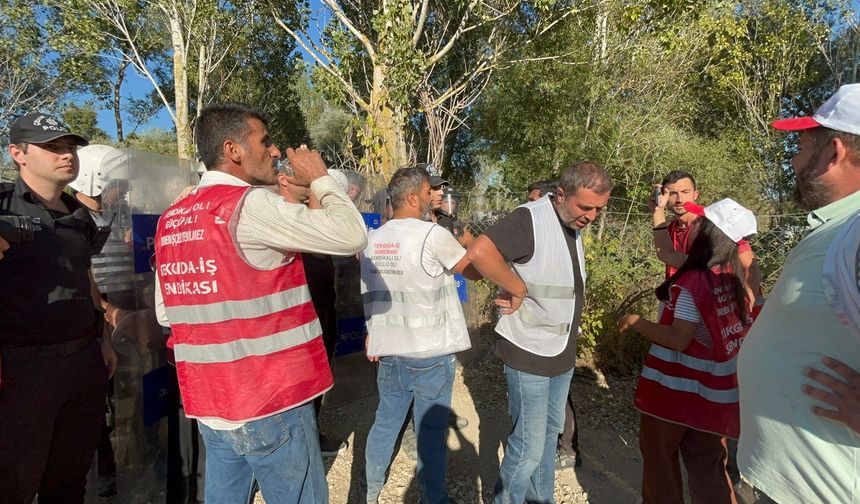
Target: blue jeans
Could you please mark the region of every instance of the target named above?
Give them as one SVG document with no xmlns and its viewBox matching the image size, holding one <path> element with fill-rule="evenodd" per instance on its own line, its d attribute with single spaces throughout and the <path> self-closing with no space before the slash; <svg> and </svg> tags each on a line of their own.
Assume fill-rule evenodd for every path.
<svg viewBox="0 0 860 504">
<path fill-rule="evenodd" d="M 367 437 L 366 459 L 367 501 L 375 503 L 385 483 L 386 471 L 391 461 L 394 446 L 411 404 L 414 400 L 414 420 L 418 449 L 417 473 L 422 490 L 422 504 L 448 503 L 446 479 L 447 430 L 451 412 L 450 408 L 454 375 L 454 356 L 449 354 L 441 356 L 423 359 L 414 359 L 392 356 L 380 357 L 377 378 L 379 401 L 374 423 Z"/>
<path fill-rule="evenodd" d="M 248 502 L 254 481 L 258 482 L 263 498 L 269 503 L 310 504 L 328 503 L 328 489 L 320 449 L 313 402 L 309 402 L 273 416 L 249 422 L 235 430 L 215 430 L 200 423 L 200 430 L 206 449 L 205 504 L 239 504 Z"/>
<path fill-rule="evenodd" d="M 565 403 L 573 373 L 573 369 L 561 375 L 550 377 L 540 376 L 519 371 L 505 365 L 504 370 L 508 385 L 509 401 L 509 411 L 514 427 L 509 437 L 500 469 L 500 475 L 495 487 L 494 504 L 550 504 L 554 503 L 554 480 L 556 448 L 558 436 L 562 431 L 565 415 Z"/>
</svg>

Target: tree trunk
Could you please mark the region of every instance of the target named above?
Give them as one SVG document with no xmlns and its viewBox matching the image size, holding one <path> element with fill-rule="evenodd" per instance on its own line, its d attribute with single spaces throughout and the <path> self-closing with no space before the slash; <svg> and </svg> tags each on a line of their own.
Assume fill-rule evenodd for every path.
<svg viewBox="0 0 860 504">
<path fill-rule="evenodd" d="M 177 16 L 171 16 L 170 20 L 171 42 L 172 40 L 175 99 L 175 123 L 177 139 L 177 154 L 180 159 L 191 159 L 192 149 L 191 133 L 189 123 L 187 56 L 185 49 L 182 27 Z"/>
<path fill-rule="evenodd" d="M 397 169 L 410 163 L 404 130 L 403 114 L 390 106 L 384 71 L 381 67 L 374 68 L 373 86 L 370 103 L 371 111 L 364 125 L 364 136 L 365 158 L 372 173 L 380 173 L 387 181 Z"/>
<path fill-rule="evenodd" d="M 447 121 L 432 107 L 432 99 L 426 90 L 419 94 L 420 103 L 423 108 L 427 131 L 427 151 L 426 162 L 441 169 L 444 159 L 446 148 L 445 142 L 448 132 L 446 126 Z"/>
<path fill-rule="evenodd" d="M 598 12 L 596 17 L 595 34 L 595 38 L 597 41 L 597 46 L 592 57 L 592 63 L 598 68 L 604 68 L 607 49 L 607 39 L 608 15 L 605 4 L 598 5 Z M 585 131 L 589 132 L 593 124 L 593 115 L 598 102 L 598 97 L 593 91 L 589 104 L 585 125 Z M 584 146 L 585 136 L 582 141 Z"/>
<path fill-rule="evenodd" d="M 116 81 L 113 86 L 113 110 L 116 127 L 116 135 L 118 143 L 123 143 L 124 139 L 123 122 L 121 114 L 121 88 L 124 81 L 125 72 L 129 63 L 128 59 L 123 59 L 120 63 L 117 70 L 117 76 Z"/>
<path fill-rule="evenodd" d="M 196 117 L 198 117 L 205 103 L 205 97 L 208 80 L 208 76 L 206 70 L 206 64 L 205 64 L 207 56 L 205 44 L 201 44 L 199 48 L 198 65 L 198 89 L 196 113 Z"/>
</svg>

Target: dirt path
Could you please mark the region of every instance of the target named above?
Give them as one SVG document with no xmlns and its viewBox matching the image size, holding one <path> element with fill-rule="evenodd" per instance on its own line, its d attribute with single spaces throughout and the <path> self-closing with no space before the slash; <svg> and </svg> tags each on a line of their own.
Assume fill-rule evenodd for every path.
<svg viewBox="0 0 860 504">
<path fill-rule="evenodd" d="M 585 462 L 580 468 L 557 471 L 556 498 L 558 503 L 632 504 L 639 502 L 640 464 L 636 434 L 637 421 L 631 402 L 633 378 L 608 381 L 584 367 L 578 369 L 573 388 L 580 428 L 580 446 Z M 469 420 L 469 425 L 461 430 L 450 429 L 449 434 L 448 486 L 451 498 L 458 503 L 475 503 L 490 502 L 505 441 L 510 429 L 505 385 L 501 365 L 483 346 L 480 354 L 458 370 L 454 385 L 453 408 L 458 415 Z M 372 396 L 335 409 L 324 409 L 321 418 L 321 430 L 330 436 L 349 440 L 349 449 L 325 461 L 331 504 L 361 503 L 362 497 L 358 487 L 362 470 L 366 436 L 373 420 L 377 399 Z M 380 497 L 381 504 L 414 503 L 419 501 L 414 461 L 400 448 L 393 463 L 389 479 Z"/>
</svg>

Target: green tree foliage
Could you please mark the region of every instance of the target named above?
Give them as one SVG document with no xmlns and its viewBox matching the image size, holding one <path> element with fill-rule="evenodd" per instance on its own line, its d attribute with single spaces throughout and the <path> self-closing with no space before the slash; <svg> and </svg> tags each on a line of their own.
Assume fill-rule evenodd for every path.
<svg viewBox="0 0 860 504">
<path fill-rule="evenodd" d="M 732 1 L 631 1 L 587 2 L 590 7 L 565 19 L 556 30 L 520 51 L 512 64 L 499 71 L 471 112 L 470 142 L 465 145 L 464 158 L 482 160 L 479 171 L 502 173 L 496 183 L 521 195 L 529 182 L 553 177 L 574 161 L 589 158 L 606 166 L 617 184 L 609 208 L 588 232 L 589 289 L 580 348 L 600 350 L 604 367 L 625 370 L 635 368 L 643 353 L 640 338 L 619 336 L 614 328 L 619 308 L 648 314 L 655 304 L 651 291 L 662 278 L 662 269 L 654 256 L 646 201 L 652 185 L 671 169 L 687 169 L 697 177 L 704 204 L 729 195 L 761 214 L 792 210 L 786 203 L 792 182 L 786 162 L 791 144 L 770 128 L 770 121 L 780 116 L 814 109 L 845 75 L 833 76 L 836 59 L 853 53 L 829 41 L 842 37 L 840 27 L 847 14 L 842 3 L 768 0 Z"/>
<path fill-rule="evenodd" d="M 786 164 L 787 153 L 782 135 L 771 129 L 770 122 L 776 117 L 801 110 L 809 111 L 833 90 L 830 86 L 821 87 L 830 77 L 822 61 L 826 56 L 825 46 L 839 26 L 833 23 L 845 14 L 842 2 L 817 2 L 774 0 L 756 0 L 738 3 L 719 3 L 702 16 L 701 23 L 708 36 L 708 43 L 701 59 L 696 128 L 707 135 L 732 135 L 741 147 L 743 159 L 756 183 L 769 197 L 769 202 L 776 208 L 785 208 L 789 202 L 793 176 Z"/>
<path fill-rule="evenodd" d="M 363 151 L 361 162 L 365 169 L 388 176 L 398 167 L 416 159 L 417 143 L 412 128 L 423 120 L 429 127 L 427 157 L 438 164 L 443 158 L 448 134 L 462 124 L 463 114 L 480 94 L 493 72 L 505 59 L 507 52 L 518 44 L 527 44 L 553 25 L 553 20 L 576 9 L 568 2 L 505 0 L 484 1 L 388 0 L 355 2 L 323 0 L 324 12 L 322 37 L 315 39 L 307 28 L 317 22 L 320 16 L 308 15 L 300 25 L 288 23 L 280 12 L 280 2 L 271 2 L 276 22 L 301 45 L 315 63 L 314 80 L 342 108 L 359 111 L 361 123 L 356 132 Z"/>
<path fill-rule="evenodd" d="M 122 142 L 125 133 L 123 116 L 122 87 L 129 71 L 138 61 L 144 64 L 159 87 L 169 87 L 169 39 L 163 24 L 154 21 L 152 7 L 149 3 L 133 0 L 121 0 L 102 2 L 92 2 L 88 0 L 45 0 L 51 21 L 59 27 L 59 32 L 51 40 L 52 47 L 65 53 L 59 64 L 81 91 L 93 96 L 99 105 L 113 111 L 118 140 Z M 111 6 L 123 14 L 123 24 L 117 25 L 109 17 L 96 13 Z M 127 38 L 135 41 L 133 51 L 127 42 Z M 82 12 L 91 14 L 82 16 Z"/>
<path fill-rule="evenodd" d="M 212 90 L 212 98 L 221 101 L 240 101 L 256 105 L 266 111 L 270 118 L 269 130 L 279 147 L 295 146 L 308 141 L 308 127 L 304 119 L 295 87 L 304 76 L 300 58 L 295 51 L 296 43 L 292 38 L 285 36 L 282 29 L 272 23 L 267 11 L 250 11 L 246 18 L 247 28 L 220 66 L 222 70 Z"/>
<path fill-rule="evenodd" d="M 67 93 L 75 89 L 75 81 L 65 73 L 63 52 L 52 52 L 50 41 L 58 32 L 57 27 L 46 20 L 46 10 L 39 2 L 28 0 L 1 0 L 0 5 L 0 135 L 5 136 L 10 122 L 20 115 L 36 110 L 56 111 L 56 105 Z"/>
<path fill-rule="evenodd" d="M 177 151 L 176 138 L 175 132 L 157 128 L 153 128 L 138 134 L 130 134 L 126 140 L 127 147 L 138 150 L 171 156 L 175 156 Z"/>
<path fill-rule="evenodd" d="M 71 130 L 89 139 L 91 143 L 100 143 L 108 138 L 107 134 L 97 126 L 97 112 L 94 106 L 90 103 L 86 103 L 82 105 L 77 105 L 73 103 L 68 103 L 63 109 L 61 113 L 62 119 Z"/>
<path fill-rule="evenodd" d="M 336 105 L 332 100 L 327 99 L 323 91 L 318 87 L 314 87 L 311 82 L 310 72 L 306 71 L 302 77 L 295 80 L 294 89 L 308 132 L 310 143 L 313 147 L 321 151 L 325 159 L 331 164 L 343 169 L 354 169 L 358 168 L 361 155 L 354 147 L 357 143 L 355 136 L 356 119 L 350 114 Z"/>
</svg>

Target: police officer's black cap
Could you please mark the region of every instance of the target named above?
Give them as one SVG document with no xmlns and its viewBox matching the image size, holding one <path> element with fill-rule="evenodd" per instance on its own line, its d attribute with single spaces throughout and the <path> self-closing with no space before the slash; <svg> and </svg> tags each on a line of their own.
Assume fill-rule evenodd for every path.
<svg viewBox="0 0 860 504">
<path fill-rule="evenodd" d="M 445 185 L 449 185 L 449 182 L 441 177 L 436 175 L 433 175 L 429 176 L 429 183 L 431 187 L 435 187 Z"/>
<path fill-rule="evenodd" d="M 80 146 L 86 146 L 90 142 L 84 137 L 74 133 L 61 121 L 55 117 L 47 114 L 37 112 L 24 115 L 15 120 L 10 127 L 10 144 L 17 144 L 24 142 L 32 144 L 39 144 L 49 142 L 58 138 L 65 137 L 70 137 Z"/>
</svg>

